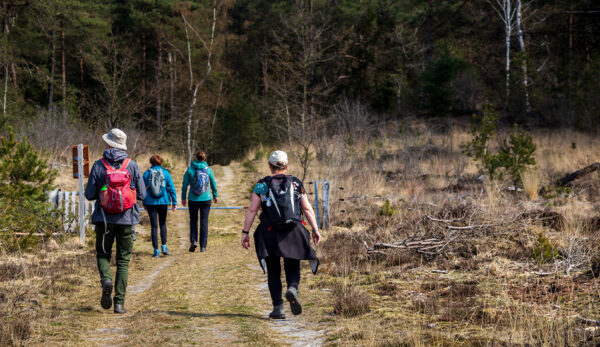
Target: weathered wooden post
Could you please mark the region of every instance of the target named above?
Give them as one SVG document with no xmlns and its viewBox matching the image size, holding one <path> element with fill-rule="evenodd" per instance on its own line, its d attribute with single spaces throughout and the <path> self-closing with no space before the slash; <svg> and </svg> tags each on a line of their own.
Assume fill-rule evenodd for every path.
<svg viewBox="0 0 600 347">
<path fill-rule="evenodd" d="M 322 200 L 322 215 L 321 219 L 320 228 L 325 230 L 329 229 L 330 223 L 330 185 L 328 181 L 324 181 L 323 184 L 322 191 L 323 195 Z"/>
<path fill-rule="evenodd" d="M 84 177 L 89 177 L 89 154 L 88 145 L 84 146 L 83 144 L 78 144 L 77 146 L 73 146 L 73 177 L 78 179 L 79 190 L 78 193 L 79 197 L 78 216 L 80 240 L 85 245 L 85 212 L 84 181 L 83 183 Z"/>
</svg>

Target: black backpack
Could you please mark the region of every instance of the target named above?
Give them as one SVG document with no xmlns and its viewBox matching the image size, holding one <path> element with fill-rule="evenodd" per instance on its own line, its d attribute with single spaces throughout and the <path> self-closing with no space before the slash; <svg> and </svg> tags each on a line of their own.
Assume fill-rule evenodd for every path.
<svg viewBox="0 0 600 347">
<path fill-rule="evenodd" d="M 295 226 L 297 222 L 301 220 L 301 215 L 300 202 L 295 193 L 292 176 L 286 175 L 277 175 L 266 179 L 266 183 L 269 190 L 266 199 L 267 212 L 276 229 L 283 230 L 289 230 Z"/>
</svg>

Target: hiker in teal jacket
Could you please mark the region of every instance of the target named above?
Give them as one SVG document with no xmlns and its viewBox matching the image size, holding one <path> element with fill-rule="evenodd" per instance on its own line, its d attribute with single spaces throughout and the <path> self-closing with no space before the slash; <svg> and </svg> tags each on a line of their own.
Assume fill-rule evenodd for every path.
<svg viewBox="0 0 600 347">
<path fill-rule="evenodd" d="M 186 171 L 183 178 L 182 193 L 182 205 L 186 207 L 186 199 L 189 199 L 190 229 L 190 246 L 189 251 L 194 252 L 198 244 L 198 222 L 200 222 L 200 239 L 201 253 L 206 251 L 208 228 L 208 219 L 212 199 L 217 204 L 217 187 L 213 172 L 206 162 L 206 154 L 201 151 L 196 154 L 196 159 Z M 197 195 L 194 191 L 205 191 Z M 198 221 L 198 212 L 200 212 L 200 221 Z M 188 195 L 188 187 L 190 187 L 189 196 Z M 200 187 L 203 182 L 204 187 Z"/>
<path fill-rule="evenodd" d="M 168 206 L 171 205 L 173 211 L 176 211 L 177 203 L 176 190 L 171 176 L 169 172 L 161 166 L 163 161 L 160 155 L 153 155 L 150 159 L 151 168 L 144 173 L 143 179 L 148 189 L 148 193 L 143 201 L 143 204 L 149 215 L 151 227 L 151 237 L 154 251 L 153 257 L 158 258 L 161 252 L 165 255 L 169 255 L 170 253 L 167 248 L 167 228 L 166 223 Z M 161 247 L 160 251 L 158 247 L 158 231 L 160 225 Z M 152 182 L 153 172 L 156 180 Z"/>
</svg>

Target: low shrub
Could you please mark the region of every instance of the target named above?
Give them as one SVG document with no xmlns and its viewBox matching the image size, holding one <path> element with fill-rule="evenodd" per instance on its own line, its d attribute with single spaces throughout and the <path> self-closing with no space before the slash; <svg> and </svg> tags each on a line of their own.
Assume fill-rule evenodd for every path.
<svg viewBox="0 0 600 347">
<path fill-rule="evenodd" d="M 335 301 L 333 306 L 333 310 L 335 314 L 347 317 L 355 317 L 366 313 L 370 311 L 370 296 L 366 293 L 360 291 L 351 285 L 345 284 L 340 284 L 334 288 L 334 293 Z"/>
<path fill-rule="evenodd" d="M 394 207 L 391 204 L 390 200 L 385 200 L 385 201 L 382 207 L 381 207 L 379 211 L 379 215 L 382 216 L 390 217 L 397 214 L 398 212 L 398 210 Z"/>
<path fill-rule="evenodd" d="M 535 260 L 542 264 L 554 260 L 560 256 L 559 252 L 556 246 L 544 235 L 540 233 L 538 237 L 535 245 L 533 251 L 533 256 Z"/>
</svg>

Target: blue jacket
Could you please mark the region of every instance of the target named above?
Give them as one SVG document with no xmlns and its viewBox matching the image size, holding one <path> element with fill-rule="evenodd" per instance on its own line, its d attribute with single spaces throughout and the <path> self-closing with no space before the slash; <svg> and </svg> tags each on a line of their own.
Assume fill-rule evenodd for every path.
<svg viewBox="0 0 600 347">
<path fill-rule="evenodd" d="M 160 166 L 154 166 L 150 169 L 149 169 L 144 173 L 143 178 L 145 184 L 148 188 L 146 196 L 142 203 L 145 205 L 170 205 L 177 206 L 177 202 L 176 191 L 170 172 Z M 164 175 L 165 181 L 165 186 L 160 189 L 162 194 L 159 198 L 152 196 L 149 190 L 150 184 L 151 170 L 155 170 L 157 169 L 162 170 Z"/>
<path fill-rule="evenodd" d="M 213 198 L 217 198 L 217 188 L 216 183 L 212 169 L 209 166 L 208 172 L 210 183 L 210 188 L 205 193 L 200 196 L 194 194 L 190 187 L 189 196 L 187 195 L 188 190 L 188 186 L 191 185 L 195 177 L 196 171 L 203 168 L 208 167 L 207 162 L 193 161 L 190 166 L 186 171 L 183 178 L 182 193 L 182 200 L 199 201 L 209 201 Z"/>
</svg>

